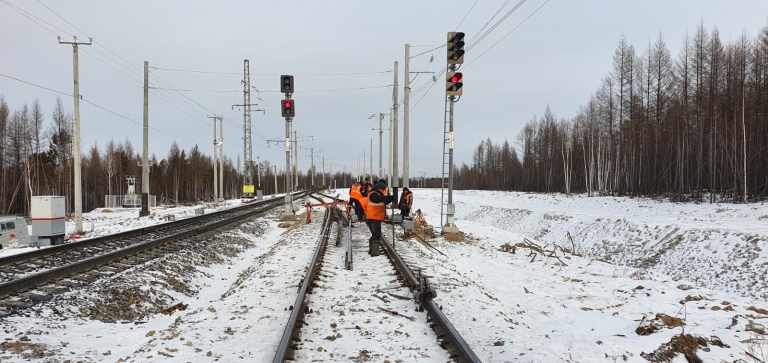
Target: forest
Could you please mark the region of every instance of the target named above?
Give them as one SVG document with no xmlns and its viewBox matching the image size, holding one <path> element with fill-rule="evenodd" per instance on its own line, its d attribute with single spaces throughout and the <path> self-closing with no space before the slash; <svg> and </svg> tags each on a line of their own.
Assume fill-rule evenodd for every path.
<svg viewBox="0 0 768 363">
<path fill-rule="evenodd" d="M 732 43 L 723 43 L 717 29 L 707 30 L 702 21 L 692 36 L 687 36 L 676 57 L 671 54 L 661 34 L 639 51 L 622 36 L 613 56 L 613 66 L 601 80 L 596 80 L 597 87 L 570 119 L 559 118 L 548 106 L 541 116 L 530 119 L 516 137 L 514 147 L 507 139 L 500 145 L 489 139 L 480 141 L 474 150 L 471 165 L 454 166 L 454 185 L 456 189 L 508 190 L 534 192 L 584 193 L 596 195 L 663 196 L 675 201 L 750 202 L 765 200 L 768 195 L 768 24 L 753 39 L 744 34 Z M 28 214 L 32 195 L 64 195 L 69 213 L 73 210 L 73 123 L 60 98 L 55 104 L 48 124 L 38 100 L 12 111 L 0 94 L 0 214 Z M 167 155 L 150 157 L 150 192 L 158 197 L 158 203 L 190 203 L 212 199 L 212 158 L 202 153 L 196 144 L 187 152 L 173 142 Z M 130 140 L 84 146 L 82 157 L 83 211 L 104 206 L 105 195 L 126 194 L 125 176 L 141 177 L 141 157 Z M 240 161 L 224 157 L 224 198 L 239 198 L 244 178 Z M 264 195 L 285 192 L 275 188 L 275 171 L 268 161 L 261 161 L 251 180 L 260 180 Z M 299 172 L 299 189 L 322 184 L 320 175 L 308 170 Z M 439 187 L 443 182 L 437 178 L 411 180 L 413 186 Z M 353 178 L 351 173 L 338 173 L 326 176 L 344 184 Z M 284 172 L 277 175 L 279 188 L 285 185 Z"/>
<path fill-rule="evenodd" d="M 730 44 L 723 43 L 717 29 L 707 30 L 702 21 L 692 36 L 687 36 L 676 57 L 671 55 L 662 35 L 639 51 L 622 36 L 613 56 L 611 69 L 598 84 L 597 88 L 571 119 L 558 118 L 548 106 L 541 116 L 529 120 L 516 138 L 518 149 L 505 141 L 500 146 L 489 139 L 480 142 L 474 151 L 472 165 L 461 165 L 456 170 L 454 182 L 459 189 L 488 189 L 542 192 L 585 193 L 592 195 L 664 196 L 677 201 L 716 201 L 745 202 L 764 200 L 768 194 L 768 25 L 752 40 L 745 34 Z"/>
<path fill-rule="evenodd" d="M 38 101 L 11 112 L 2 95 L 0 95 L 0 164 L 2 168 L 0 175 L 0 206 L 4 206 L 0 214 L 16 214 L 27 215 L 30 210 L 30 200 L 32 195 L 64 195 L 68 212 L 74 211 L 73 158 L 73 123 L 71 114 L 65 112 L 61 99 L 57 99 L 49 125 L 45 125 L 45 116 Z M 160 161 L 155 154 L 150 156 L 150 193 L 157 196 L 158 204 L 192 203 L 213 200 L 213 158 L 202 153 L 196 144 L 189 151 L 183 150 L 174 142 Z M 83 212 L 105 206 L 105 195 L 122 195 L 127 193 L 126 176 L 136 176 L 138 180 L 136 188 L 138 194 L 141 190 L 141 156 L 128 138 L 122 142 L 110 140 L 104 146 L 95 143 L 88 148 L 84 145 L 81 163 L 83 202 Z M 225 155 L 223 162 L 224 198 L 240 198 L 244 179 L 240 160 L 233 161 Z M 274 170 L 268 161 L 262 161 L 253 170 L 252 180 L 256 183 L 261 177 L 261 188 L 265 195 L 275 194 Z M 298 187 L 309 188 L 313 180 L 319 185 L 322 175 L 316 174 L 314 179 L 310 168 L 306 173 L 299 172 Z M 285 176 L 281 171 L 278 176 L 279 192 L 284 192 Z M 351 180 L 351 174 L 337 173 L 337 180 Z"/>
</svg>

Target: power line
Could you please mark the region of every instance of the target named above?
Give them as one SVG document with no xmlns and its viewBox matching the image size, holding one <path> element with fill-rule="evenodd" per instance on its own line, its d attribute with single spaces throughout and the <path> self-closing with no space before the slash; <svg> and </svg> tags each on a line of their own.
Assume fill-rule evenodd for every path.
<svg viewBox="0 0 768 363">
<path fill-rule="evenodd" d="M 476 39 L 473 39 L 472 43 L 467 47 L 467 51 L 471 50 L 474 47 L 478 44 L 493 31 L 513 13 L 523 5 L 527 0 L 521 0 L 501 18 L 484 33 L 480 35 L 480 37 Z M 509 0 L 504 4 L 509 2 Z"/>
<path fill-rule="evenodd" d="M 5 74 L 0 73 L 0 77 L 1 76 L 23 83 L 39 88 L 56 93 L 70 97 L 74 96 L 71 94 L 52 89 L 44 86 L 27 81 L 16 78 Z M 98 108 L 116 116 L 125 120 L 129 121 L 138 125 L 142 126 L 144 124 L 119 114 L 102 106 L 91 101 L 85 98 L 81 94 L 81 99 L 86 102 Z M 156 128 L 150 127 L 154 131 L 178 138 L 200 142 L 199 140 L 195 140 L 182 136 L 170 133 Z"/>
<path fill-rule="evenodd" d="M 0 0 L 9 7 L 36 24 L 54 35 L 58 35 L 54 31 L 34 19 L 37 19 L 46 24 L 69 35 L 72 35 L 64 30 L 10 3 L 5 0 Z M 86 51 L 83 51 L 87 54 L 130 79 L 140 83 L 142 82 L 109 64 L 102 59 Z M 181 95 L 190 100 L 193 104 L 210 113 L 216 113 L 205 107 L 190 99 L 186 95 Z M 110 50 L 102 44 L 99 43 L 103 48 L 116 56 L 124 62 L 138 69 L 138 67 L 134 66 L 118 55 Z M 113 59 L 97 50 L 98 54 L 99 53 L 110 61 L 113 62 L 130 71 L 129 69 Z M 87 36 L 84 32 L 77 28 L 65 19 L 46 6 L 50 10 L 56 15 L 82 33 Z M 158 77 L 158 80 L 170 87 L 172 86 Z M 173 106 L 168 100 L 161 98 L 160 99 Z M 188 112 L 184 112 L 191 116 Z M 180 108 L 176 107 L 177 109 L 181 110 Z"/>
<path fill-rule="evenodd" d="M 66 34 L 71 35 L 67 32 L 39 18 L 12 4 L 5 0 L 0 0 L 1 1 L 13 10 L 17 12 L 39 26 L 46 30 L 54 35 L 58 36 L 59 35 L 47 27 L 41 24 L 37 21 L 33 19 L 33 17 L 47 24 L 56 29 L 61 31 Z"/>
<path fill-rule="evenodd" d="M 490 47 L 466 65 L 467 67 L 473 63 L 483 55 L 489 51 L 513 32 L 521 26 L 530 18 L 534 15 L 551 0 L 547 0 L 527 17 L 495 43 Z"/>
<path fill-rule="evenodd" d="M 153 89 L 165 91 L 169 91 L 190 92 L 195 92 L 216 93 L 242 93 L 242 91 L 236 90 L 232 91 L 226 90 L 207 90 L 185 89 L 180 89 L 166 88 L 154 87 L 150 87 L 150 89 Z"/>
<path fill-rule="evenodd" d="M 351 76 L 360 75 L 381 74 L 394 72 L 391 70 L 387 70 L 385 71 L 357 72 L 349 73 L 335 73 L 313 74 L 294 74 L 294 76 L 308 77 L 312 77 L 333 76 Z M 234 75 L 241 75 L 241 73 L 229 72 L 212 71 L 192 70 L 178 69 L 158 67 L 149 67 L 152 69 L 167 71 L 211 74 Z M 253 73 L 250 75 L 261 76 L 278 76 L 282 74 L 274 73 Z"/>
<path fill-rule="evenodd" d="M 73 28 L 81 33 L 87 37 L 90 38 L 87 34 L 68 21 L 56 12 L 39 0 L 37 0 L 40 4 L 57 16 Z"/>
<path fill-rule="evenodd" d="M 143 122 L 139 122 L 126 117 L 99 105 L 87 99 L 82 98 L 84 102 L 88 103 L 96 107 L 116 116 L 138 125 L 143 126 Z M 204 143 L 204 141 L 196 140 L 188 138 L 183 136 L 177 135 L 157 129 L 153 127 L 149 127 L 149 129 L 171 136 L 187 140 L 193 141 L 200 142 Z"/>
<path fill-rule="evenodd" d="M 458 29 L 478 2 L 480 0 L 475 0 L 475 1 L 473 4 L 464 16 L 460 22 L 456 27 L 455 29 Z"/>
<path fill-rule="evenodd" d="M 297 90 L 293 93 L 308 93 L 325 92 L 348 91 L 353 91 L 371 89 L 375 89 L 391 87 L 394 85 L 381 85 L 379 86 L 370 86 L 366 87 L 346 88 L 330 89 L 308 90 Z M 221 93 L 241 93 L 242 91 L 237 90 L 233 91 L 225 90 L 210 90 L 188 89 L 162 88 L 156 87 L 150 87 L 158 90 L 166 90 L 184 92 L 198 92 Z M 269 90 L 265 91 L 261 89 L 259 92 L 267 93 L 282 94 L 282 91 L 274 90 L 276 91 Z"/>
<path fill-rule="evenodd" d="M 500 19 L 476 40 L 467 49 L 471 49 L 486 37 L 514 12 L 521 7 L 527 0 L 521 0 Z M 465 67 L 469 66 L 495 46 L 510 34 L 520 27 L 524 23 L 551 0 L 547 0 L 520 23 L 478 56 L 474 58 L 471 62 L 467 63 Z M 414 95 L 424 90 L 424 92 L 417 102 L 409 108 L 412 110 L 417 106 L 437 82 L 433 82 L 432 84 L 424 84 L 411 94 Z M 497 11 L 481 29 L 479 32 L 482 32 L 489 23 L 509 4 L 511 0 L 507 0 Z M 434 78 L 439 78 L 447 71 L 447 67 L 441 70 Z"/>
<path fill-rule="evenodd" d="M 73 97 L 73 95 L 68 93 L 66 93 L 59 91 L 43 86 L 39 85 L 26 81 L 7 75 L 3 74 L 0 73 L 0 76 L 2 76 L 19 82 L 43 89 L 66 96 Z"/>
</svg>

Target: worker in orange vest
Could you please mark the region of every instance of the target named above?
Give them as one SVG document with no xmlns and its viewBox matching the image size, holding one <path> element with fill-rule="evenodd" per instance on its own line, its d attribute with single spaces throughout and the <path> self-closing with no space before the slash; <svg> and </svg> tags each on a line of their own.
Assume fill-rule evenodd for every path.
<svg viewBox="0 0 768 363">
<path fill-rule="evenodd" d="M 413 193 L 406 187 L 404 187 L 400 198 L 399 205 L 398 205 L 401 212 L 401 216 L 404 218 L 410 217 L 409 216 L 413 202 Z"/>
<path fill-rule="evenodd" d="M 361 190 L 361 194 L 365 197 L 367 197 L 369 192 L 373 189 L 373 185 L 371 183 L 368 178 L 365 178 L 362 184 Z"/>
<path fill-rule="evenodd" d="M 384 179 L 380 179 L 379 178 L 378 183 L 383 183 L 384 185 L 384 189 L 382 190 L 382 194 L 387 195 L 389 192 L 387 184 L 387 181 Z"/>
<path fill-rule="evenodd" d="M 362 185 L 359 183 L 355 183 L 350 187 L 349 194 L 349 203 L 354 209 L 358 219 L 356 220 L 361 221 L 364 219 L 364 210 L 360 201 L 360 200 L 364 198 L 361 192 Z"/>
<path fill-rule="evenodd" d="M 366 217 L 366 222 L 372 235 L 369 239 L 369 254 L 372 256 L 378 256 L 379 252 L 381 236 L 381 225 L 386 215 L 386 205 L 390 203 L 394 200 L 394 197 L 384 194 L 383 192 L 386 188 L 386 184 L 379 182 L 373 187 L 367 198 Z"/>
</svg>

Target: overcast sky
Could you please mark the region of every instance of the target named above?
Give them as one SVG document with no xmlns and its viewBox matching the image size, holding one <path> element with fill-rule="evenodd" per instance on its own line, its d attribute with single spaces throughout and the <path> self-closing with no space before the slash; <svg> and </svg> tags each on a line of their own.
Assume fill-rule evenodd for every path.
<svg viewBox="0 0 768 363">
<path fill-rule="evenodd" d="M 455 107 L 456 164 L 471 163 L 473 149 L 486 137 L 499 144 L 507 140 L 517 147 L 516 138 L 523 125 L 550 105 L 559 118 L 572 118 L 611 69 L 612 56 L 623 33 L 640 54 L 661 32 L 675 58 L 684 37 L 703 21 L 708 30 L 718 27 L 723 43 L 730 43 L 745 32 L 751 40 L 768 22 L 768 0 L 679 0 L 615 1 L 527 0 L 485 37 L 479 38 L 519 3 L 511 0 L 492 21 L 504 1 L 210 1 L 104 1 L 0 0 L 0 74 L 66 93 L 72 94 L 72 46 L 58 44 L 57 35 L 64 41 L 93 39 L 94 45 L 80 47 L 80 91 L 85 99 L 109 111 L 81 101 L 81 125 L 84 154 L 96 141 L 101 147 L 110 139 L 130 139 L 136 151 L 141 153 L 143 112 L 143 61 L 150 61 L 152 90 L 150 96 L 150 154 L 165 158 L 174 139 L 186 151 L 196 144 L 207 154 L 212 154 L 213 125 L 207 116 L 225 116 L 225 153 L 234 160 L 243 155 L 243 114 L 231 105 L 243 103 L 243 59 L 250 60 L 252 99 L 265 113 L 253 112 L 253 155 L 284 169 L 284 147 L 266 141 L 285 139 L 284 119 L 280 115 L 278 84 L 280 74 L 295 74 L 297 116 L 292 123 L 299 136 L 301 170 L 308 170 L 312 148 L 318 171 L 325 156 L 325 169 L 356 171 L 359 163 L 369 164 L 371 138 L 374 144 L 374 168 L 378 169 L 378 113 L 386 113 L 384 128 L 388 128 L 392 96 L 394 60 L 399 62 L 400 101 L 403 96 L 404 44 L 411 43 L 411 72 L 440 72 L 446 65 L 444 48 L 429 51 L 444 44 L 448 30 L 466 32 L 468 48 L 464 66 L 464 94 Z M 429 74 L 413 74 L 410 127 L 410 177 L 441 174 L 444 108 L 444 75 L 433 84 Z M 0 90 L 12 111 L 39 98 L 48 123 L 57 94 L 0 75 Z M 72 97 L 61 96 L 68 113 L 73 109 Z M 384 132 L 386 168 L 388 133 Z M 402 148 L 402 106 L 399 142 Z"/>
</svg>

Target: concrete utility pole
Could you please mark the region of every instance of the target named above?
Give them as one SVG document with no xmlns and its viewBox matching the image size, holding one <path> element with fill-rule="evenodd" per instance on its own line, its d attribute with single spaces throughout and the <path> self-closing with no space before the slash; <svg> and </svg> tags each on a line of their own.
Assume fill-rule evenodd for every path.
<svg viewBox="0 0 768 363">
<path fill-rule="evenodd" d="M 223 125 L 223 117 L 219 116 L 219 120 L 220 134 L 218 146 L 219 147 L 219 151 L 218 155 L 219 159 L 219 201 L 222 202 L 224 201 L 223 184 Z"/>
<path fill-rule="evenodd" d="M 373 139 L 370 139 L 370 159 L 369 170 L 370 170 L 369 174 L 371 177 L 371 181 L 373 178 Z M 381 178 L 380 174 L 377 178 Z"/>
<path fill-rule="evenodd" d="M 257 156 L 257 162 L 256 167 L 257 171 L 257 175 L 258 189 L 261 190 L 260 179 L 260 157 Z"/>
<path fill-rule="evenodd" d="M 394 78 L 393 109 L 394 109 L 393 114 L 392 137 L 393 141 L 392 145 L 393 155 L 392 162 L 393 160 L 392 168 L 393 180 L 391 184 L 393 188 L 399 187 L 398 155 L 397 151 L 398 147 L 398 111 L 399 107 L 398 88 L 398 62 L 395 60 L 394 69 Z"/>
<path fill-rule="evenodd" d="M 142 166 L 142 190 L 141 209 L 139 215 L 141 217 L 150 215 L 149 208 L 149 173 L 148 150 L 148 106 L 149 84 L 149 70 L 148 61 L 144 61 L 144 92 L 143 115 L 143 143 Z"/>
<path fill-rule="evenodd" d="M 80 128 L 80 116 L 79 101 L 80 97 L 79 88 L 79 74 L 78 51 L 78 45 L 92 45 L 92 40 L 90 37 L 88 43 L 78 42 L 75 36 L 73 42 L 62 42 L 60 37 L 58 37 L 59 44 L 72 44 L 73 48 L 74 93 L 73 95 L 74 103 L 74 165 L 75 211 L 76 233 L 83 233 L 82 212 L 82 196 L 81 163 Z"/>
<path fill-rule="evenodd" d="M 380 113 L 379 116 L 380 121 L 379 124 L 379 174 L 382 179 L 384 177 L 382 161 L 382 145 L 383 131 L 382 126 L 384 115 L 384 113 Z"/>
<path fill-rule="evenodd" d="M 329 187 L 326 184 L 325 176 L 324 161 L 324 155 L 322 158 L 322 183 L 323 187 Z"/>
<path fill-rule="evenodd" d="M 275 188 L 275 192 L 272 194 L 278 194 L 278 185 L 277 172 L 277 168 L 275 164 L 274 166 L 274 174 Z"/>
<path fill-rule="evenodd" d="M 218 151 L 217 138 L 216 123 L 218 116 L 209 116 L 207 117 L 213 119 L 213 146 L 214 150 L 213 157 L 213 197 L 214 205 L 217 205 L 218 199 Z"/>
<path fill-rule="evenodd" d="M 393 157 L 393 132 L 392 132 L 394 125 L 393 116 L 394 112 L 394 108 L 390 108 L 390 115 L 389 138 L 388 149 L 388 185 L 392 185 Z"/>
<path fill-rule="evenodd" d="M 411 80 L 410 75 L 413 74 L 425 73 L 434 74 L 434 72 L 410 72 L 410 50 L 411 46 L 405 43 L 404 85 L 404 103 L 403 118 L 404 122 L 403 127 L 403 187 L 409 187 L 410 172 L 409 174 L 410 166 L 409 149 L 410 141 L 409 122 L 410 108 L 409 104 L 410 100 L 411 86 Z M 414 57 L 427 53 L 418 54 Z"/>
<path fill-rule="evenodd" d="M 312 173 L 311 174 L 311 188 L 313 188 L 314 190 L 315 185 L 314 178 L 315 174 L 314 161 L 314 155 L 313 148 L 311 148 L 311 166 L 310 168 Z"/>
<path fill-rule="evenodd" d="M 409 101 L 411 88 L 410 87 L 410 45 L 405 43 L 404 83 L 404 113 L 403 118 L 404 122 L 403 129 L 403 187 L 409 187 L 409 112 Z"/>
</svg>

